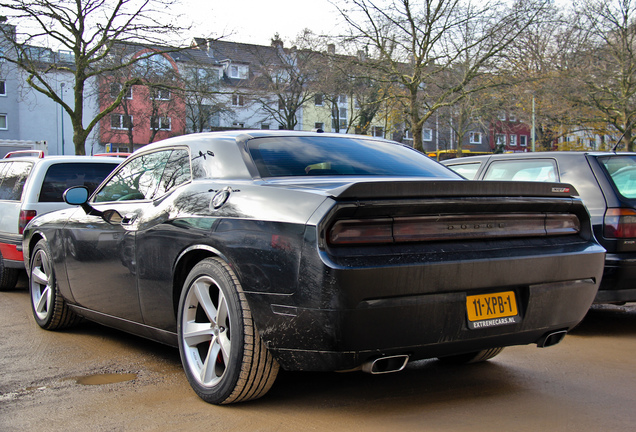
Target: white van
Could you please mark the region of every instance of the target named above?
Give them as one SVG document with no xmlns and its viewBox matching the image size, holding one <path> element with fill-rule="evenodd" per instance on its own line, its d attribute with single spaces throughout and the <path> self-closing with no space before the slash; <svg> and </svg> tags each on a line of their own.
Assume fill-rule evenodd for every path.
<svg viewBox="0 0 636 432">
<path fill-rule="evenodd" d="M 0 290 L 14 289 L 20 272 L 25 269 L 22 253 L 22 231 L 29 221 L 38 215 L 68 207 L 61 197 L 66 188 L 78 185 L 85 185 L 91 193 L 101 182 L 124 159 L 107 157 L 73 156 L 61 156 L 19 157 L 9 154 L 4 159 L 0 159 Z"/>
</svg>

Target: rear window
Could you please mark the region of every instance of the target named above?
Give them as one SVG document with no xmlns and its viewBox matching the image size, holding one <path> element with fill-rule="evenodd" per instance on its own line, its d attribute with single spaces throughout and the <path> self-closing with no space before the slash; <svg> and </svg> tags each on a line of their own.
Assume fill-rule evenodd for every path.
<svg viewBox="0 0 636 432">
<path fill-rule="evenodd" d="M 43 182 L 39 198 L 39 202 L 63 202 L 63 192 L 67 189 L 74 186 L 86 186 L 91 194 L 104 179 L 118 165 L 107 163 L 58 163 L 50 166 L 47 171 Z"/>
<path fill-rule="evenodd" d="M 488 167 L 484 176 L 484 180 L 528 181 L 549 182 L 558 182 L 557 168 L 555 159 L 544 159 L 520 160 L 501 160 L 493 161 Z"/>
<path fill-rule="evenodd" d="M 617 156 L 597 157 L 602 167 L 606 170 L 619 193 L 626 198 L 636 198 L 636 156 Z"/>
<path fill-rule="evenodd" d="M 0 171 L 0 200 L 7 200 L 20 201 L 25 183 L 34 163 L 28 162 L 11 162 L 1 164 Z"/>
<path fill-rule="evenodd" d="M 474 179 L 481 164 L 480 162 L 472 162 L 474 163 L 455 164 L 451 165 L 447 165 L 448 168 L 468 179 L 472 180 Z"/>
<path fill-rule="evenodd" d="M 404 176 L 446 178 L 458 178 L 454 173 L 431 160 L 423 154 L 401 145 L 349 137 L 324 137 L 315 137 L 256 138 L 249 141 L 249 151 L 262 177 L 319 176 Z"/>
</svg>

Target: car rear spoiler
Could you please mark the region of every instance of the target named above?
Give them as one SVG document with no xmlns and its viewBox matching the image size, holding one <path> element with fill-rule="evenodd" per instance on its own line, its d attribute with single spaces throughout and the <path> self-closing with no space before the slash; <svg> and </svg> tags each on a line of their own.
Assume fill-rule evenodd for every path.
<svg viewBox="0 0 636 432">
<path fill-rule="evenodd" d="M 561 198 L 578 196 L 578 192 L 572 185 L 564 183 L 540 182 L 481 181 L 465 181 L 461 180 L 439 181 L 426 181 L 396 180 L 394 181 L 374 181 L 354 183 L 333 195 L 338 200 L 407 198 L 425 197 L 557 197 Z"/>
</svg>

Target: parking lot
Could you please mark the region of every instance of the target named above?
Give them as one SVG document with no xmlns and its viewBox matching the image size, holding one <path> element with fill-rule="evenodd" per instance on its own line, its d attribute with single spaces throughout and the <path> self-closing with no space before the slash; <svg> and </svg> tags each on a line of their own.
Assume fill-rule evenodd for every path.
<svg viewBox="0 0 636 432">
<path fill-rule="evenodd" d="M 636 305 L 595 307 L 580 325 L 556 347 L 541 349 L 531 346 L 509 348 L 490 362 L 460 367 L 445 366 L 435 361 L 411 363 L 404 372 L 375 376 L 359 373 L 282 373 L 271 391 L 262 400 L 225 407 L 207 405 L 193 393 L 183 373 L 177 350 L 90 323 L 65 332 L 47 332 L 38 327 L 31 316 L 27 290 L 21 289 L 0 293 L 0 371 L 0 430 L 128 431 L 183 430 L 240 431 L 386 431 L 390 430 L 463 431 L 632 431 L 636 420 Z"/>
</svg>

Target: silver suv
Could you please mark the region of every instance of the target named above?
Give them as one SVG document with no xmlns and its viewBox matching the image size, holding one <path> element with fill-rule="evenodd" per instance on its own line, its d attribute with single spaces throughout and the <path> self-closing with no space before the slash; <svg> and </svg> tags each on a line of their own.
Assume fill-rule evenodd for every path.
<svg viewBox="0 0 636 432">
<path fill-rule="evenodd" d="M 91 193 L 101 182 L 123 159 L 119 158 L 80 156 L 51 156 L 49 157 L 11 157 L 0 160 L 0 290 L 14 289 L 20 272 L 25 269 L 22 253 L 22 232 L 27 223 L 35 216 L 68 207 L 61 197 L 66 188 L 78 185 L 85 185 Z"/>
</svg>

